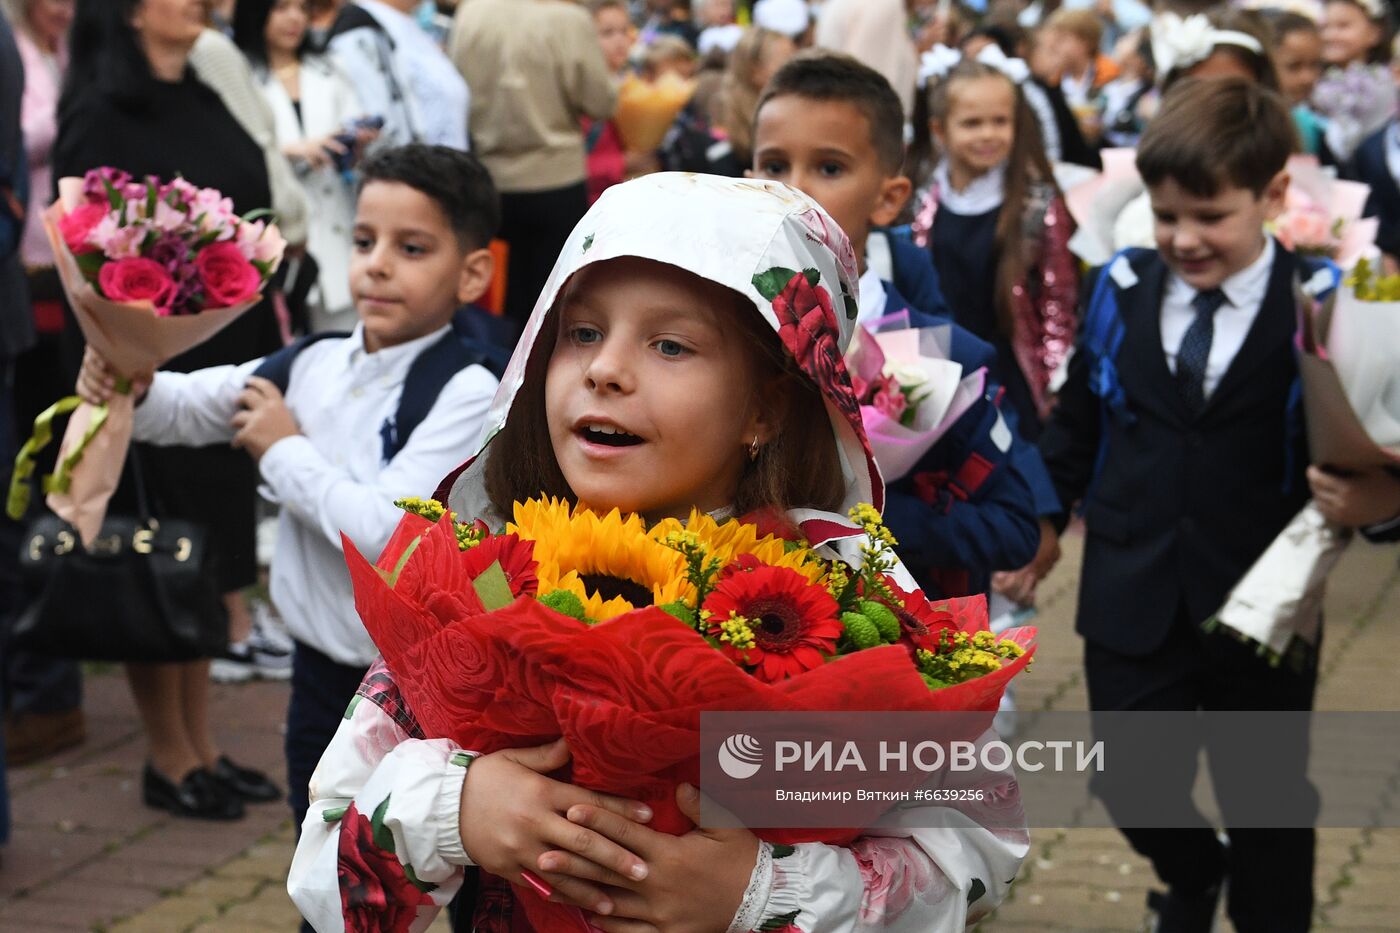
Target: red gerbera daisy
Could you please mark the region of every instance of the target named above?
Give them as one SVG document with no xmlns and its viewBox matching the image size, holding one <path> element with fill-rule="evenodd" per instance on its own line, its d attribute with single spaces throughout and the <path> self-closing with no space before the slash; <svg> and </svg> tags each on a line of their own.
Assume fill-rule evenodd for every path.
<svg viewBox="0 0 1400 933">
<path fill-rule="evenodd" d="M 755 644 L 742 650 L 726 643 L 724 650 L 731 659 L 751 669 L 755 676 L 766 682 L 775 682 L 817 667 L 835 652 L 836 642 L 844 630 L 838 616 L 839 606 L 825 588 L 809 583 L 806 578 L 791 569 L 766 565 L 729 575 L 719 583 L 706 599 L 703 608 L 711 613 L 709 634 L 719 636 L 723 624 L 735 614 L 749 620 Z"/>
<path fill-rule="evenodd" d="M 887 577 L 886 581 L 894 594 L 904 603 L 903 608 L 893 604 L 889 607 L 900 621 L 902 630 L 901 642 L 915 649 L 936 651 L 939 637 L 943 631 L 958 631 L 960 627 L 949 601 L 930 602 L 919 588 L 907 593 Z"/>
<path fill-rule="evenodd" d="M 507 578 L 514 596 L 535 595 L 538 587 L 538 580 L 536 574 L 537 564 L 533 557 L 533 542 L 525 540 L 514 534 L 488 535 L 479 544 L 462 553 L 463 567 L 473 579 L 488 568 L 494 562 L 499 562 Z"/>
</svg>

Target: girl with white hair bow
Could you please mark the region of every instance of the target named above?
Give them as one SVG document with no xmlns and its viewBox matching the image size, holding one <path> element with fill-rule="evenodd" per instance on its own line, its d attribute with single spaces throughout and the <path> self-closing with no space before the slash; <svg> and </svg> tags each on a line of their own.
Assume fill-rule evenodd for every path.
<svg viewBox="0 0 1400 933">
<path fill-rule="evenodd" d="M 997 348 L 996 378 L 1005 388 L 1024 432 L 1032 440 L 1050 404 L 1049 378 L 1068 351 L 1075 331 L 1077 272 L 1067 244 L 1073 226 L 1046 157 L 1036 119 L 1024 93 L 1031 72 L 1023 61 L 1007 57 L 996 45 L 988 45 L 973 60 L 940 46 L 923 56 L 914 118 L 915 138 L 908 155 L 916 175 L 926 176 L 927 185 L 913 224 L 916 242 L 929 248 L 950 306 L 958 323 Z"/>
</svg>

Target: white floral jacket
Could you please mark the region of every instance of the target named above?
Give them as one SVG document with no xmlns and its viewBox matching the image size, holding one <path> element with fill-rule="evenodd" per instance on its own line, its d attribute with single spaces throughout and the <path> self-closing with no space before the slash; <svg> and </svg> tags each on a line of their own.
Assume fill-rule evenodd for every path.
<svg viewBox="0 0 1400 933">
<path fill-rule="evenodd" d="M 470 756 L 447 739 L 425 739 L 383 664 L 372 667 L 317 768 L 310 785 L 311 805 L 288 878 L 288 891 L 306 919 L 319 931 L 422 931 L 457 892 L 470 862 L 458 830 L 462 788 Z M 965 810 L 946 810 L 945 828 L 894 829 L 860 837 L 849 848 L 816 843 L 791 846 L 763 844 L 746 893 L 727 933 L 829 933 L 876 930 L 928 933 L 962 930 L 991 912 L 1002 900 L 1030 847 L 1023 821 L 1015 830 L 988 829 Z M 478 889 L 475 930 L 510 931 L 512 902 L 509 886 L 486 882 Z M 1020 809 L 1019 795 L 1008 773 L 989 777 L 999 795 L 998 810 Z"/>
</svg>

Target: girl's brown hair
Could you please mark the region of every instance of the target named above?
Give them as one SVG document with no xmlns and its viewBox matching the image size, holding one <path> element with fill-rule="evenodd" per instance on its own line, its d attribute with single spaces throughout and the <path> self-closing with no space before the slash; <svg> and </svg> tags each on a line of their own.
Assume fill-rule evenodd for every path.
<svg viewBox="0 0 1400 933">
<path fill-rule="evenodd" d="M 964 59 L 941 80 L 932 79 L 925 93 L 917 94 L 912 122 L 916 130 L 906 166 L 907 174 L 922 186 L 930 180 L 941 154 L 935 151 L 930 126 L 934 121 L 946 125 L 952 109 L 958 84 L 972 80 L 992 78 L 1004 81 L 1012 88 L 1015 101 L 1013 140 L 1006 167 L 1004 197 L 996 228 L 997 261 L 995 289 L 995 311 L 999 329 L 1009 339 L 1013 336 L 1012 291 L 1025 280 L 1030 263 L 1027 254 L 1026 208 L 1031 195 L 1040 192 L 1046 202 L 1060 195 L 1042 140 L 1038 121 L 1017 84 L 997 68 L 975 60 Z"/>
<path fill-rule="evenodd" d="M 730 54 L 720 91 L 719 111 L 720 123 L 725 131 L 741 166 L 750 165 L 753 149 L 753 124 L 762 87 L 758 85 L 758 74 L 768 42 L 780 38 L 780 34 L 758 27 L 751 27 L 742 36 Z"/>
<path fill-rule="evenodd" d="M 742 516 L 764 507 L 786 510 L 791 508 L 838 509 L 845 495 L 845 481 L 831 421 L 819 390 L 801 372 L 749 299 L 733 291 L 729 313 L 738 341 L 749 355 L 755 390 L 779 429 L 744 470 L 734 499 L 735 514 Z M 511 516 L 514 502 L 548 495 L 576 501 L 555 457 L 547 423 L 545 374 L 558 338 L 559 310 L 573 282 L 565 286 L 545 321 L 530 354 L 523 382 L 504 426 L 491 443 L 484 476 L 487 495 L 497 515 Z"/>
</svg>

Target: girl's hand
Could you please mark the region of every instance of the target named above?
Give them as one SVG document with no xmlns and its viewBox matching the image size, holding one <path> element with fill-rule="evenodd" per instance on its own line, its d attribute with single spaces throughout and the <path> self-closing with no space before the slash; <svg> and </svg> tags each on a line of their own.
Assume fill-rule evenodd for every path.
<svg viewBox="0 0 1400 933">
<path fill-rule="evenodd" d="M 744 897 L 758 855 L 760 840 L 747 829 L 709 830 L 698 828 L 680 837 L 660 833 L 596 806 L 580 805 L 568 810 L 569 821 L 594 831 L 640 854 L 650 870 L 646 878 L 608 889 L 614 904 L 610 917 L 591 916 L 592 925 L 608 933 L 722 933 L 728 928 Z M 590 869 L 566 852 L 550 851 L 539 857 L 537 866 L 553 884 L 558 876 L 554 872 L 588 878 Z M 681 811 L 695 823 L 700 819 L 700 798 L 697 788 L 684 783 L 676 792 Z"/>
<path fill-rule="evenodd" d="M 651 810 L 642 803 L 590 791 L 543 776 L 567 763 L 571 754 L 563 738 L 549 745 L 496 752 L 477 759 L 469 767 L 462 791 L 459 827 L 464 848 L 473 861 L 487 871 L 513 882 L 520 882 L 522 871 L 538 872 L 540 855 L 548 850 L 578 866 L 572 877 L 563 875 L 546 878 L 555 891 L 552 899 L 603 914 L 612 912 L 614 904 L 602 885 L 632 883 L 647 876 L 648 866 L 624 844 L 564 818 L 565 813 L 579 807 L 605 814 L 632 827 L 651 819 Z"/>
<path fill-rule="evenodd" d="M 76 393 L 83 401 L 95 406 L 106 404 L 118 393 L 116 388 L 119 377 L 110 367 L 106 360 L 89 345 L 85 349 L 82 363 L 76 386 Z M 144 374 L 132 379 L 132 393 L 136 402 L 140 402 L 144 397 L 153 378 L 153 374 Z"/>
</svg>

